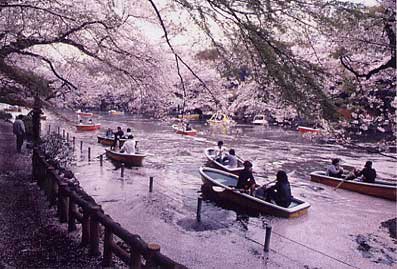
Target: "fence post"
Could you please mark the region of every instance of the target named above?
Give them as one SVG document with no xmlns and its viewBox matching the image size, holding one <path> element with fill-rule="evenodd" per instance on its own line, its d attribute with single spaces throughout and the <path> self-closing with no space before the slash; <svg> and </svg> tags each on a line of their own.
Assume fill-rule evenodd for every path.
<svg viewBox="0 0 397 269">
<path fill-rule="evenodd" d="M 65 139 L 65 129 L 63 129 L 62 132 L 62 138 Z"/>
<path fill-rule="evenodd" d="M 83 141 L 80 141 L 80 150 L 82 153 L 83 145 Z"/>
<path fill-rule="evenodd" d="M 52 133 L 51 132 L 51 124 L 49 124 L 48 127 L 48 134 Z"/>
<path fill-rule="evenodd" d="M 69 203 L 68 226 L 68 231 L 71 232 L 76 230 L 75 215 L 74 211 L 75 212 L 77 207 L 75 202 L 73 201 L 72 197 L 69 197 Z"/>
<path fill-rule="evenodd" d="M 84 246 L 88 245 L 90 241 L 90 210 L 86 207 L 84 208 L 83 209 L 83 213 L 82 228 L 82 240 L 81 245 Z"/>
<path fill-rule="evenodd" d="M 149 251 L 148 256 L 146 261 L 146 265 L 145 268 L 157 268 L 157 267 L 153 259 L 154 255 L 159 252 L 160 252 L 160 245 L 153 243 L 149 243 L 148 245 L 148 249 Z"/>
<path fill-rule="evenodd" d="M 265 234 L 264 251 L 267 252 L 269 251 L 270 241 L 272 229 L 272 226 L 268 225 L 266 227 Z"/>
<path fill-rule="evenodd" d="M 73 135 L 72 141 L 73 145 L 73 150 L 75 147 L 75 137 Z"/>
<path fill-rule="evenodd" d="M 142 267 L 142 258 L 141 254 L 138 253 L 131 248 L 130 261 L 129 268 L 137 269 L 141 269 Z"/>
<path fill-rule="evenodd" d="M 69 142 L 69 133 L 67 131 L 66 136 L 66 141 Z"/>
<path fill-rule="evenodd" d="M 53 203 L 54 199 L 54 191 L 53 184 L 54 178 L 55 168 L 51 166 L 49 166 L 47 170 L 46 190 L 47 194 L 47 198 L 49 202 L 50 208 Z"/>
<path fill-rule="evenodd" d="M 58 126 L 57 131 L 58 135 L 60 135 L 60 126 Z"/>
<path fill-rule="evenodd" d="M 124 177 L 124 169 L 125 165 L 123 162 L 121 165 L 121 177 Z"/>
<path fill-rule="evenodd" d="M 203 197 L 199 196 L 197 202 L 198 202 L 197 206 L 197 210 L 196 217 L 197 222 L 201 222 L 201 212 L 202 202 L 202 198 Z"/>
<path fill-rule="evenodd" d="M 58 195 L 58 213 L 61 224 L 67 222 L 67 213 L 68 215 L 67 206 L 66 195 L 65 190 L 67 186 L 67 184 L 63 182 L 62 181 L 59 185 L 58 190 L 59 188 Z"/>
<path fill-rule="evenodd" d="M 153 179 L 152 175 L 149 179 L 149 192 L 152 192 L 153 190 Z"/>
<path fill-rule="evenodd" d="M 100 209 L 100 206 L 94 206 L 90 208 L 90 241 L 89 254 L 92 256 L 98 256 L 101 254 L 99 250 L 99 223 L 97 219 L 97 213 Z"/>
<path fill-rule="evenodd" d="M 109 227 L 105 227 L 104 244 L 103 260 L 102 265 L 104 267 L 110 267 L 112 264 L 112 253 L 113 235 L 111 230 Z"/>
<path fill-rule="evenodd" d="M 88 159 L 89 163 L 91 159 L 91 149 L 92 148 L 88 147 Z"/>
<path fill-rule="evenodd" d="M 100 160 L 100 166 L 103 166 L 103 155 L 102 154 L 99 156 Z"/>
</svg>

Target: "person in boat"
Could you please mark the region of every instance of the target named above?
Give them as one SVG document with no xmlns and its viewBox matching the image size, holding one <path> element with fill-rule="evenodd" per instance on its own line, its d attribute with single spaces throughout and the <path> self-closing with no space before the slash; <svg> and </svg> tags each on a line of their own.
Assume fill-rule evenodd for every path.
<svg viewBox="0 0 397 269">
<path fill-rule="evenodd" d="M 128 137 L 133 136 L 131 128 L 127 128 L 126 132 L 124 136 L 124 137 L 128 139 Z"/>
<path fill-rule="evenodd" d="M 128 136 L 126 141 L 124 143 L 120 150 L 121 153 L 134 154 L 136 153 L 136 141 L 132 135 Z"/>
<path fill-rule="evenodd" d="M 185 128 L 186 131 L 191 131 L 192 129 L 192 128 L 189 122 L 187 122 Z"/>
<path fill-rule="evenodd" d="M 243 166 L 244 164 L 244 168 L 240 173 L 236 187 L 236 189 L 240 189 L 244 192 L 248 192 L 252 194 L 255 188 L 256 184 L 254 177 L 252 173 L 252 169 L 253 165 L 250 161 L 244 161 Z"/>
<path fill-rule="evenodd" d="M 361 170 L 354 169 L 350 175 L 346 177 L 346 180 L 351 180 L 361 176 L 361 181 L 368 183 L 374 183 L 375 181 L 376 175 L 376 171 L 373 167 L 372 169 L 372 163 L 371 161 L 367 161 L 365 164 L 364 168 Z"/>
<path fill-rule="evenodd" d="M 235 154 L 235 150 L 234 149 L 230 149 L 228 154 L 227 155 L 224 159 L 223 162 L 230 168 L 236 168 L 238 163 L 237 158 Z"/>
<path fill-rule="evenodd" d="M 93 125 L 94 124 L 92 119 L 89 119 L 88 122 L 88 124 Z"/>
<path fill-rule="evenodd" d="M 112 148 L 115 149 L 117 145 L 117 141 L 123 137 L 124 133 L 122 130 L 120 126 L 118 128 L 117 126 L 117 131 L 113 133 L 114 137 L 114 142 Z"/>
<path fill-rule="evenodd" d="M 218 141 L 217 146 L 217 148 L 215 150 L 215 160 L 222 163 L 224 155 L 225 149 L 223 146 L 223 141 Z"/>
<path fill-rule="evenodd" d="M 326 175 L 331 177 L 342 178 L 343 173 L 343 169 L 344 168 L 340 167 L 340 160 L 337 158 L 336 158 L 332 160 L 332 164 L 327 167 Z"/>
<path fill-rule="evenodd" d="M 290 184 L 288 180 L 288 177 L 285 171 L 281 170 L 277 172 L 276 179 L 276 184 L 272 186 L 265 191 L 264 197 L 267 202 L 271 202 L 272 200 L 278 205 L 284 207 L 288 207 L 291 203 L 293 198 L 291 192 Z"/>
<path fill-rule="evenodd" d="M 80 119 L 78 124 L 81 125 L 83 125 L 83 121 L 84 120 Z"/>
<path fill-rule="evenodd" d="M 109 138 L 113 137 L 113 130 L 110 128 L 108 128 L 105 134 L 106 137 Z"/>
</svg>

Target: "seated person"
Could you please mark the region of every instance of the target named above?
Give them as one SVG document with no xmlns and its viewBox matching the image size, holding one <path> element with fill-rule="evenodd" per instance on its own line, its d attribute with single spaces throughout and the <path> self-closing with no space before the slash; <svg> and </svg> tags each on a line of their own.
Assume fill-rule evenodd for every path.
<svg viewBox="0 0 397 269">
<path fill-rule="evenodd" d="M 256 184 L 255 180 L 252 173 L 252 163 L 248 161 L 245 161 L 243 165 L 244 165 L 244 171 L 243 169 L 240 173 L 236 187 L 236 189 L 239 189 L 245 192 L 249 191 L 250 194 L 252 194 L 255 188 Z"/>
<path fill-rule="evenodd" d="M 129 136 L 133 136 L 131 129 L 132 128 L 127 128 L 126 133 L 125 132 L 124 137 L 128 139 Z"/>
<path fill-rule="evenodd" d="M 332 164 L 328 166 L 326 173 L 326 175 L 331 177 L 342 178 L 343 170 L 343 169 L 339 164 L 340 160 L 336 158 L 332 160 Z"/>
<path fill-rule="evenodd" d="M 292 200 L 292 198 L 290 186 L 288 179 L 288 177 L 285 171 L 278 171 L 276 177 L 276 184 L 266 190 L 265 195 L 265 197 L 266 201 L 271 202 L 269 201 L 274 200 L 276 204 L 283 207 L 287 207 L 291 204 Z"/>
<path fill-rule="evenodd" d="M 218 141 L 217 146 L 215 150 L 215 155 L 214 159 L 217 161 L 222 163 L 223 158 L 224 156 L 225 148 L 223 146 L 223 141 Z"/>
<path fill-rule="evenodd" d="M 120 152 L 130 154 L 135 154 L 136 152 L 136 141 L 135 141 L 133 136 L 129 136 L 125 142 L 124 143 L 120 150 Z"/>
<path fill-rule="evenodd" d="M 190 123 L 186 123 L 185 130 L 187 131 L 191 131 L 192 130 L 192 126 L 191 128 Z"/>
<path fill-rule="evenodd" d="M 110 128 L 108 128 L 105 134 L 105 135 L 107 138 L 111 138 L 113 135 L 113 130 Z"/>
<path fill-rule="evenodd" d="M 230 149 L 228 154 L 223 159 L 223 163 L 227 165 L 230 168 L 236 168 L 238 163 L 237 160 L 237 158 L 235 154 L 235 150 L 234 149 Z"/>
<path fill-rule="evenodd" d="M 351 180 L 358 177 L 362 176 L 361 181 L 369 183 L 373 183 L 375 182 L 376 174 L 376 170 L 372 168 L 372 163 L 371 161 L 367 161 L 363 169 L 359 171 L 355 169 L 346 177 L 346 180 Z"/>
<path fill-rule="evenodd" d="M 88 124 L 93 125 L 93 121 L 94 120 L 90 119 L 88 120 Z"/>
<path fill-rule="evenodd" d="M 83 121 L 84 120 L 80 119 L 78 124 L 81 125 L 83 125 Z"/>
</svg>

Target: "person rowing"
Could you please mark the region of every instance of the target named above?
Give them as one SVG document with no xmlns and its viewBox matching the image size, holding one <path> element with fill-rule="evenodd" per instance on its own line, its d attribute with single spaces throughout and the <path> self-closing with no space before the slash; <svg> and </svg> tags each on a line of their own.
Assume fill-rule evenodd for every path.
<svg viewBox="0 0 397 269">
<path fill-rule="evenodd" d="M 340 159 L 336 158 L 334 158 L 333 160 L 332 158 L 332 163 L 327 168 L 326 175 L 331 177 L 342 178 L 343 173 L 343 169 L 340 165 Z"/>
<path fill-rule="evenodd" d="M 376 171 L 373 167 L 372 169 L 372 163 L 371 161 L 367 161 L 365 164 L 364 168 L 361 170 L 357 170 L 355 167 L 353 170 L 346 178 L 346 180 L 352 180 L 361 176 L 361 181 L 368 183 L 374 183 L 375 181 L 376 175 L 377 177 Z"/>
<path fill-rule="evenodd" d="M 267 186 L 275 181 L 271 182 L 265 184 L 261 187 L 256 190 L 254 194 L 255 196 L 263 199 L 268 202 L 274 201 L 278 205 L 284 207 L 289 207 L 292 201 L 292 196 L 291 191 L 290 184 L 288 180 L 288 177 L 285 171 L 281 170 L 277 172 L 276 179 L 276 184 L 267 189 Z"/>
</svg>

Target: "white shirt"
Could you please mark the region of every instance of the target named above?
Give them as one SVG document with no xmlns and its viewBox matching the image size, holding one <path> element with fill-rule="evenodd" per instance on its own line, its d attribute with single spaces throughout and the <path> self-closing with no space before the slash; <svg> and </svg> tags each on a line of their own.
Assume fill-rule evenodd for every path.
<svg viewBox="0 0 397 269">
<path fill-rule="evenodd" d="M 222 146 L 221 148 L 217 147 L 215 149 L 215 156 L 216 160 L 218 158 L 223 158 L 224 154 L 224 153 L 226 149 Z"/>
<path fill-rule="evenodd" d="M 338 165 L 336 166 L 332 164 L 328 166 L 326 174 L 327 174 L 327 176 L 339 174 L 341 170 L 343 173 L 343 169 Z"/>
<path fill-rule="evenodd" d="M 121 148 L 121 151 L 125 151 L 123 152 L 130 154 L 135 154 L 136 150 L 136 141 L 133 139 L 129 139 L 127 140 L 126 140 Z"/>
</svg>

